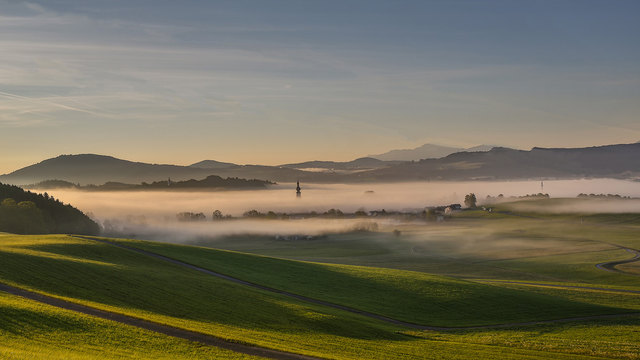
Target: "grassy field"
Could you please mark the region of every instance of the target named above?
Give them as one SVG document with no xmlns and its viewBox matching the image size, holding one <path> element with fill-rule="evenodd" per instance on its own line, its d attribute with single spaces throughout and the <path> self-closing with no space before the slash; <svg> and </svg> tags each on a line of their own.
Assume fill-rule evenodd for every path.
<svg viewBox="0 0 640 360">
<path fill-rule="evenodd" d="M 133 327 L 72 312 L 0 292 L 0 354 L 0 358 L 9 360 L 18 359 L 40 359 L 63 360 L 86 359 L 243 359 L 260 359 L 254 357 L 212 347 L 203 346 L 186 340 L 178 339 Z"/>
<path fill-rule="evenodd" d="M 625 312 L 621 308 L 593 306 L 587 303 L 561 300 L 555 297 L 540 296 L 522 291 L 508 291 L 504 288 L 457 279 L 411 271 L 355 266 L 303 262 L 218 250 L 143 241 L 124 241 L 124 243 L 171 257 L 248 281 L 372 312 L 405 321 L 434 326 L 459 326 L 482 325 L 551 319 L 587 315 Z"/>
<path fill-rule="evenodd" d="M 638 352 L 638 341 L 640 341 L 640 316 L 612 320 L 608 319 L 594 320 L 588 323 L 574 323 L 530 326 L 525 328 L 497 329 L 487 329 L 459 332 L 424 332 L 412 331 L 407 333 L 426 339 L 448 342 L 460 342 L 510 347 L 541 351 L 550 353 L 557 352 L 563 352 L 609 358 L 621 358 L 636 359 L 640 356 Z"/>
<path fill-rule="evenodd" d="M 466 211 L 443 223 L 409 223 L 383 227 L 376 233 L 362 233 L 328 234 L 322 238 L 311 240 L 285 241 L 266 236 L 234 236 L 211 239 L 200 239 L 191 243 L 196 245 L 299 260 L 412 270 L 469 279 L 480 278 L 537 281 L 569 281 L 602 285 L 640 288 L 639 277 L 604 272 L 594 267 L 597 263 L 630 258 L 634 256 L 622 250 L 617 246 L 640 248 L 640 217 L 636 214 L 549 214 L 529 212 L 520 213 L 498 207 L 491 213 L 484 211 Z M 629 268 L 633 274 L 639 263 L 631 263 L 619 269 Z M 396 236 L 391 232 L 395 229 L 401 230 L 401 236 Z"/>
<path fill-rule="evenodd" d="M 608 292 L 610 291 L 544 287 L 488 281 L 503 280 L 631 289 L 640 288 L 637 276 L 605 272 L 594 267 L 594 263 L 632 257 L 614 245 L 638 246 L 638 221 L 592 216 L 586 221 L 574 216 L 528 217 L 503 213 L 469 212 L 444 224 L 397 224 L 403 235 L 396 237 L 385 227 L 378 233 L 333 234 L 316 240 L 284 241 L 266 237 L 236 237 L 208 243 L 282 257 L 331 262 L 335 264 L 297 261 L 215 249 L 119 239 L 111 240 L 139 247 L 250 281 L 408 321 L 444 326 L 493 324 L 611 313 L 640 312 L 640 295 Z M 517 359 L 602 357 L 640 359 L 640 316 L 635 316 L 494 329 L 473 329 L 449 331 L 416 331 L 338 310 L 235 284 L 115 246 L 63 235 L 27 236 L 0 234 L 0 282 L 99 308 L 246 343 L 332 359 L 511 358 Z M 237 354 L 168 337 L 28 301 L 0 292 L 0 357 L 16 359 L 44 358 L 106 358 L 105 351 L 113 358 L 243 358 Z M 163 349 L 176 348 L 175 353 Z"/>
</svg>

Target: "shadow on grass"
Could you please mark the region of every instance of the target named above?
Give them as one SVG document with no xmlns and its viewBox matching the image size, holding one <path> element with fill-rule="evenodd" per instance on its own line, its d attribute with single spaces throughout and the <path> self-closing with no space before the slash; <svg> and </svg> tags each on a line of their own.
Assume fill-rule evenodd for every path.
<svg viewBox="0 0 640 360">
<path fill-rule="evenodd" d="M 136 312 L 144 312 L 200 322 L 227 325 L 249 330 L 268 331 L 293 334 L 317 333 L 369 340 L 402 340 L 406 338 L 371 320 L 340 311 L 295 301 L 288 298 L 239 285 L 105 244 L 96 244 L 88 243 L 29 246 L 34 249 L 51 253 L 109 262 L 115 264 L 116 268 L 67 260 L 16 253 L 0 251 L 0 278 L 23 286 L 54 295 L 99 303 Z"/>
<path fill-rule="evenodd" d="M 0 332 L 6 332 L 17 335 L 23 335 L 34 336 L 36 332 L 39 333 L 63 332 L 72 333 L 84 333 L 91 327 L 85 322 L 69 316 L 62 316 L 58 314 L 40 312 L 34 309 L 12 306 L 0 303 Z"/>
<path fill-rule="evenodd" d="M 392 270 L 368 268 L 355 271 L 353 267 L 335 266 L 295 261 L 224 251 L 153 243 L 142 243 L 127 244 L 135 246 L 247 281 L 302 295 L 327 301 L 419 324 L 441 326 L 464 326 L 557 319 L 571 317 L 627 312 L 628 310 L 585 303 L 545 294 L 538 294 L 523 290 L 509 289 L 450 278 L 419 273 L 396 272 Z"/>
</svg>

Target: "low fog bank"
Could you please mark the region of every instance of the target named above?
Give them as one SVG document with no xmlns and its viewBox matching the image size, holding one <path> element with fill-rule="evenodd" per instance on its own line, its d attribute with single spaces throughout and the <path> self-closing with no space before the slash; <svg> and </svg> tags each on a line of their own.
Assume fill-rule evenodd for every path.
<svg viewBox="0 0 640 360">
<path fill-rule="evenodd" d="M 355 231 L 376 231 L 379 226 L 390 225 L 395 222 L 390 219 L 378 219 L 374 221 L 367 219 L 322 219 L 272 220 L 237 219 L 222 221 L 215 221 L 181 222 L 169 219 L 163 222 L 149 221 L 143 218 L 138 217 L 126 219 L 108 219 L 103 222 L 105 235 L 143 239 L 149 239 L 172 242 L 192 242 L 199 239 L 213 239 L 220 237 L 238 235 L 266 235 L 285 238 L 290 237 L 310 238 L 333 233 L 343 233 Z"/>
<path fill-rule="evenodd" d="M 50 195 L 75 206 L 95 219 L 112 235 L 126 236 L 133 234 L 140 238 L 177 241 L 181 239 L 209 236 L 213 237 L 232 234 L 305 235 L 316 235 L 321 233 L 353 230 L 362 219 L 340 219 L 273 220 L 265 221 L 244 219 L 211 222 L 213 210 L 219 210 L 225 215 L 240 216 L 245 212 L 254 209 L 261 212 L 296 213 L 316 212 L 321 213 L 333 208 L 351 213 L 361 209 L 368 211 L 385 209 L 402 211 L 413 210 L 420 211 L 426 207 L 462 203 L 466 194 L 475 193 L 480 204 L 489 195 L 520 196 L 542 192 L 547 193 L 553 198 L 565 197 L 574 198 L 581 193 L 611 193 L 623 196 L 640 197 L 640 182 L 606 179 L 586 180 L 532 181 L 486 182 L 425 182 L 382 184 L 332 185 L 302 184 L 302 196 L 298 199 L 295 194 L 295 184 L 280 184 L 266 190 L 191 192 L 148 191 L 94 192 L 61 189 L 48 191 Z M 621 212 L 640 211 L 639 201 L 627 200 L 626 205 L 604 203 L 598 206 L 598 212 Z M 208 221 L 202 222 L 178 222 L 175 215 L 181 212 L 203 213 Z M 571 205 L 559 204 L 556 211 L 571 211 Z"/>
<path fill-rule="evenodd" d="M 584 214 L 607 213 L 640 213 L 640 199 L 609 199 L 588 198 L 584 199 L 557 199 L 557 201 L 542 203 L 531 201 L 532 202 L 525 201 L 508 205 L 513 211 L 563 214 L 574 213 Z"/>
</svg>

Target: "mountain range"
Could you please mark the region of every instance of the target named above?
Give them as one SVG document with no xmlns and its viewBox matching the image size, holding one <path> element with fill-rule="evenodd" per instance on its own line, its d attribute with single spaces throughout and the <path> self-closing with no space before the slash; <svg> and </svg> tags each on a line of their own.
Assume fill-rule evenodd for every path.
<svg viewBox="0 0 640 360">
<path fill-rule="evenodd" d="M 91 154 L 63 155 L 0 176 L 0 182 L 15 184 L 31 184 L 46 180 L 62 180 L 83 184 L 101 184 L 108 182 L 138 183 L 168 180 L 177 181 L 193 179 L 202 179 L 212 174 L 225 178 L 257 179 L 278 182 L 338 183 L 455 180 L 496 180 L 553 178 L 557 179 L 586 178 L 603 178 L 640 179 L 640 143 L 580 148 L 534 148 L 529 151 L 495 147 L 488 151 L 466 151 L 454 153 L 440 158 L 424 159 L 417 161 L 387 161 L 366 157 L 347 162 L 314 161 L 276 166 L 254 165 L 241 165 L 210 160 L 206 160 L 187 166 L 142 163 L 123 160 L 108 156 Z"/>
<path fill-rule="evenodd" d="M 352 175 L 362 181 L 397 181 L 401 179 L 408 181 L 433 180 L 500 180 L 549 178 L 553 179 L 598 178 L 640 179 L 640 143 L 579 148 L 534 148 L 528 151 L 497 147 L 485 152 L 458 152 L 439 159 L 425 159 L 415 162 L 407 162 L 391 167 Z"/>
<path fill-rule="evenodd" d="M 421 146 L 413 149 L 408 149 L 392 150 L 383 154 L 373 155 L 369 155 L 369 157 L 385 161 L 415 161 L 423 159 L 441 158 L 457 152 L 471 152 L 488 151 L 497 146 L 495 145 L 480 145 L 468 148 L 462 148 L 445 146 L 433 144 L 425 144 Z"/>
</svg>

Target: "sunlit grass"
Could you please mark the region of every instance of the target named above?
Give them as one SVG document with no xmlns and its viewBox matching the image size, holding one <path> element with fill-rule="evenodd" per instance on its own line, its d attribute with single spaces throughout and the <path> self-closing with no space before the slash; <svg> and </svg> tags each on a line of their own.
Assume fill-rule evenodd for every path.
<svg viewBox="0 0 640 360">
<path fill-rule="evenodd" d="M 542 339 L 540 349 L 527 344 L 517 345 L 467 338 L 468 330 L 453 333 L 431 332 L 451 338 L 423 338 L 404 333 L 408 329 L 390 325 L 350 313 L 310 304 L 238 285 L 110 245 L 60 235 L 33 237 L 5 235 L 0 237 L 0 281 L 92 306 L 239 341 L 284 350 L 337 359 L 502 358 L 579 358 L 584 352 L 581 344 L 574 351 L 569 344 L 564 348 L 554 345 L 555 339 Z M 175 257 L 183 256 L 191 262 L 216 263 L 226 271 L 274 286 L 287 285 L 291 291 L 337 302 L 348 301 L 350 306 L 395 312 L 398 316 L 421 316 L 431 323 L 446 325 L 492 323 L 595 313 L 630 311 L 624 303 L 591 302 L 589 297 L 571 298 L 562 294 L 515 287 L 478 284 L 463 280 L 414 272 L 352 266 L 338 266 L 283 260 L 224 251 L 120 240 L 131 246 L 145 244 L 154 250 Z M 92 358 L 92 350 L 101 348 L 100 343 L 85 346 L 80 339 L 75 343 L 51 336 L 50 341 L 40 337 L 28 338 L 27 333 L 5 332 L 1 334 L 1 356 L 25 359 L 34 354 L 51 354 L 50 358 Z M 611 348 L 611 356 L 618 356 L 624 343 L 635 340 L 634 334 L 625 334 Z M 20 323 L 29 321 L 30 315 L 1 310 L 0 314 L 6 314 Z M 129 358 L 163 358 L 150 350 L 147 355 L 134 353 Z M 192 358 L 205 358 L 209 355 L 186 350 L 184 354 L 194 354 Z M 597 326 L 582 322 L 586 335 Z M 35 320 L 33 324 L 45 323 L 58 320 Z M 121 350 L 126 352 L 131 345 L 125 341 Z M 112 347 L 107 337 L 104 349 Z M 21 341 L 26 345 L 11 346 Z M 56 352 L 58 342 L 62 352 Z"/>
<path fill-rule="evenodd" d="M 348 306 L 415 323 L 440 326 L 457 326 L 478 325 L 568 317 L 580 314 L 588 314 L 620 312 L 619 309 L 600 308 L 577 302 L 565 303 L 555 298 L 534 296 L 525 292 L 509 291 L 493 286 L 483 285 L 468 281 L 417 272 L 378 268 L 301 262 L 218 250 L 140 241 L 124 241 L 129 244 L 248 281 Z"/>
<path fill-rule="evenodd" d="M 97 359 L 259 359 L 255 357 L 213 347 L 209 347 L 185 340 L 175 338 L 97 318 L 57 308 L 0 292 L 0 359 L 50 359 L 54 360 Z"/>
<path fill-rule="evenodd" d="M 615 285 L 619 287 L 632 288 L 636 288 L 640 289 L 640 278 L 635 276 L 611 272 L 598 269 L 595 265 L 603 262 L 629 259 L 634 256 L 627 251 L 620 249 L 609 250 L 593 252 L 587 252 L 563 255 L 554 255 L 494 261 L 490 262 L 495 266 L 498 266 L 525 272 L 533 272 L 555 278 L 558 281 L 596 285 L 601 284 L 609 286 Z"/>
<path fill-rule="evenodd" d="M 600 319 L 587 322 L 578 322 L 559 324 L 546 324 L 510 329 L 483 329 L 460 332 L 451 332 L 447 333 L 427 331 L 407 331 L 412 335 L 432 340 L 461 342 L 537 350 L 552 353 L 568 353 L 610 358 L 635 359 L 640 359 L 640 315 L 617 319 Z"/>
</svg>

